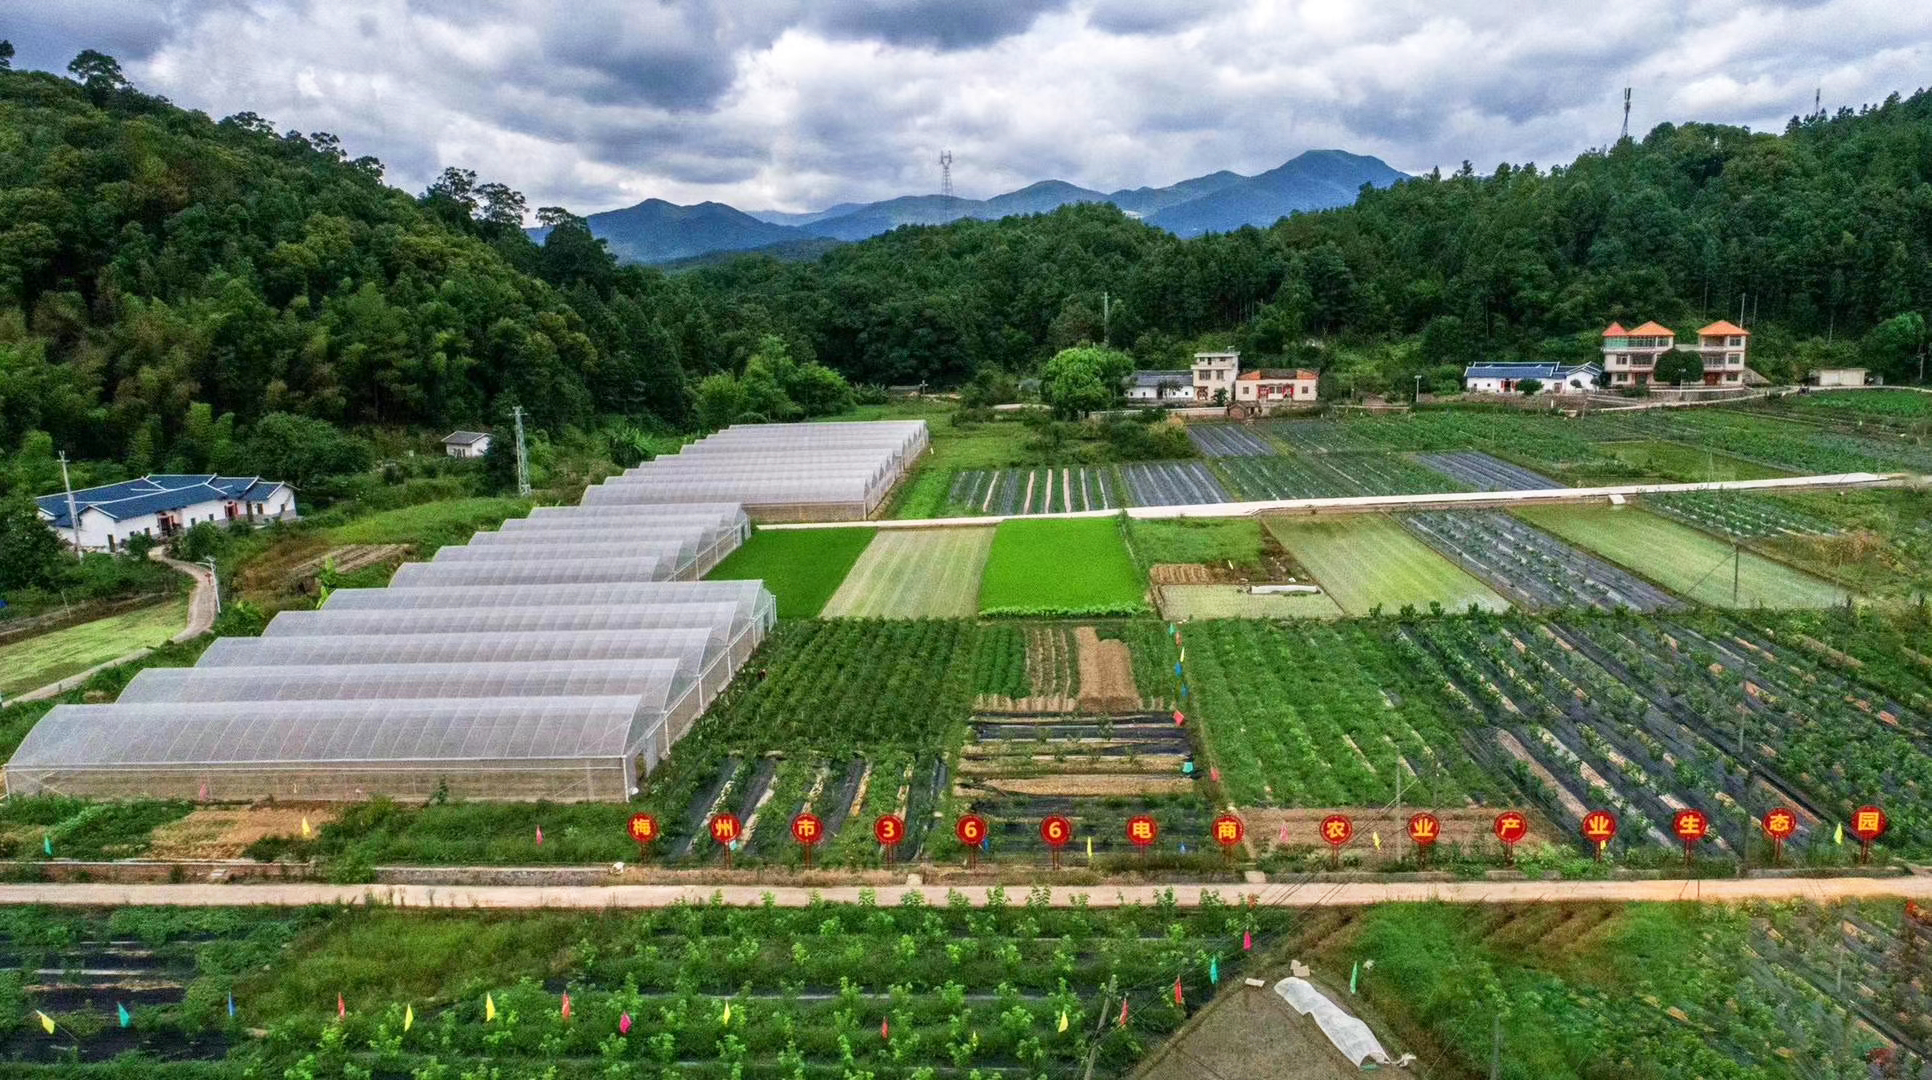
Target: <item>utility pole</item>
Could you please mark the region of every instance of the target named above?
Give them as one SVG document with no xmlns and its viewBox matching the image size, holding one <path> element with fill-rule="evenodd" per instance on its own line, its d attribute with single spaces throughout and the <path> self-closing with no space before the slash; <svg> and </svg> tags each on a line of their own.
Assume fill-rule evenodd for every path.
<svg viewBox="0 0 1932 1080">
<path fill-rule="evenodd" d="M 528 474 L 527 454 L 523 421 L 523 411 L 520 405 L 512 408 L 515 427 L 515 448 L 518 492 L 520 496 L 527 497 L 531 491 Z"/>
<path fill-rule="evenodd" d="M 1413 402 L 1419 405 L 1421 375 L 1417 374 L 1413 376 L 1414 380 L 1414 393 Z"/>
<path fill-rule="evenodd" d="M 63 449 L 58 456 L 61 468 L 74 550 L 77 560 L 83 557 L 76 505 L 69 475 L 67 456 Z"/>
<path fill-rule="evenodd" d="M 1402 845 L 1402 837 L 1406 837 L 1407 829 L 1402 817 L 1402 786 L 1404 766 L 1399 747 L 1395 753 L 1395 781 L 1396 789 L 1395 800 L 1396 820 L 1398 827 L 1401 831 L 1398 835 L 1398 858 L 1403 857 L 1406 853 Z"/>
</svg>

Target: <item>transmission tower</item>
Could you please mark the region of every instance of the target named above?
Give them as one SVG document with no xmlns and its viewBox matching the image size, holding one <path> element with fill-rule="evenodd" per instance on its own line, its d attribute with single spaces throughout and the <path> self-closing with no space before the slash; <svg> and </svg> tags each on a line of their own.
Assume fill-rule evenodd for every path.
<svg viewBox="0 0 1932 1080">
<path fill-rule="evenodd" d="M 1822 91 L 1821 85 L 1815 88 L 1814 97 L 1814 115 L 1822 116 L 1823 112 L 1821 103 Z"/>
<path fill-rule="evenodd" d="M 1626 87 L 1623 92 L 1623 117 L 1619 140 L 1620 141 L 1628 137 L 1628 126 L 1631 103 L 1632 88 Z"/>
<path fill-rule="evenodd" d="M 953 156 L 950 150 L 942 150 L 938 160 L 942 170 L 941 185 L 941 194 L 943 198 L 949 199 L 953 197 L 953 187 L 950 172 L 950 167 L 953 161 Z"/>
</svg>

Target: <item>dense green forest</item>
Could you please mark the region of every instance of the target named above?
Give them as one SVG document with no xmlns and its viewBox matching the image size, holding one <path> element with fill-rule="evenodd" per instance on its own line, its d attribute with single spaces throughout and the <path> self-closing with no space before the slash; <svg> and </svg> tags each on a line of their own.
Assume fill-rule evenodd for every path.
<svg viewBox="0 0 1932 1080">
<path fill-rule="evenodd" d="M 1074 206 L 1043 216 L 903 229 L 798 263 L 751 256 L 675 274 L 617 264 L 569 211 L 539 207 L 545 242 L 528 239 L 523 195 L 454 167 L 417 196 L 385 185 L 380 161 L 351 155 L 330 133 L 281 132 L 249 112 L 216 121 L 130 87 L 111 58 L 86 52 L 62 76 L 0 70 L 0 447 L 15 463 L 0 487 L 44 485 L 39 465 L 55 448 L 126 471 L 220 469 L 261 473 L 263 455 L 366 466 L 371 454 L 303 443 L 325 424 L 363 434 L 501 424 L 511 405 L 523 405 L 538 429 L 674 431 L 742 416 L 773 418 L 838 409 L 851 397 L 816 361 L 861 384 L 961 384 L 981 372 L 1034 373 L 1058 348 L 1106 339 L 1148 366 L 1178 364 L 1195 345 L 1213 342 L 1323 368 L 1334 392 L 1405 388 L 1416 372 L 1448 390 L 1458 365 L 1478 356 L 1589 356 L 1609 319 L 1657 319 L 1680 329 L 1743 309 L 1755 332 L 1753 365 L 1782 378 L 1820 361 L 1865 362 L 1895 380 L 1916 374 L 1932 295 L 1932 94 L 1795 120 L 1781 136 L 1706 125 L 1665 126 L 1549 171 L 1528 165 L 1423 177 L 1364 194 L 1356 206 L 1184 241 L 1102 206 Z"/>
</svg>

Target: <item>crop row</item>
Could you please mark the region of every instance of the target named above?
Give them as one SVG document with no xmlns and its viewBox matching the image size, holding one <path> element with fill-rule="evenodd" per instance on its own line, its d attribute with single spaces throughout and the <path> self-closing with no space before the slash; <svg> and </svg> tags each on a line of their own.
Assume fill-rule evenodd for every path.
<svg viewBox="0 0 1932 1080">
<path fill-rule="evenodd" d="M 1625 437 L 1663 438 L 1700 446 L 1722 447 L 1727 454 L 1786 468 L 1813 473 L 1907 470 L 1932 473 L 1932 448 L 1917 439 L 1865 437 L 1835 433 L 1739 410 L 1645 410 L 1637 414 L 1620 414 L 1614 419 L 1595 418 L 1591 423 L 1604 432 L 1622 431 Z"/>
<path fill-rule="evenodd" d="M 1668 516 L 1717 534 L 1737 539 L 1759 539 L 1793 535 L 1829 535 L 1838 531 L 1833 525 L 1801 511 L 1774 496 L 1729 492 L 1699 491 L 1650 496 L 1643 500 L 1645 505 Z"/>
<path fill-rule="evenodd" d="M 1228 501 L 1227 493 L 1206 464 L 1198 462 L 1157 462 L 1122 466 L 1122 472 L 1134 504 L 1144 506 L 1160 506 L 1216 503 Z"/>
<path fill-rule="evenodd" d="M 1108 467 L 1040 468 L 963 470 L 955 474 L 948 496 L 946 513 L 965 516 L 1031 514 L 1108 509 L 1121 505 L 1117 481 Z"/>
<path fill-rule="evenodd" d="M 1265 439 L 1247 428 L 1223 424 L 1188 424 L 1187 429 L 1188 436 L 1202 455 L 1211 458 L 1246 456 L 1263 456 L 1275 454 L 1278 450 Z"/>
<path fill-rule="evenodd" d="M 1649 611 L 1681 606 L 1670 594 L 1620 568 L 1577 549 L 1531 525 L 1496 510 L 1455 513 L 1439 512 L 1400 515 L 1402 524 L 1429 545 L 1520 604 L 1538 609 L 1587 608 Z"/>
<path fill-rule="evenodd" d="M 1480 491 L 1545 490 L 1565 486 L 1543 475 L 1480 451 L 1457 451 L 1455 452 L 1417 454 L 1416 461 L 1449 477 L 1468 489 Z"/>
</svg>

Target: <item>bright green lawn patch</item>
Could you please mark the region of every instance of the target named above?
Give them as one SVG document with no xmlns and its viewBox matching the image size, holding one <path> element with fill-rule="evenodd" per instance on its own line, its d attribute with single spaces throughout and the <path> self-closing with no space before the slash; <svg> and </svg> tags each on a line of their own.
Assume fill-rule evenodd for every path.
<svg viewBox="0 0 1932 1080">
<path fill-rule="evenodd" d="M 1129 544 L 1136 562 L 1145 570 L 1157 564 L 1232 564 L 1246 566 L 1258 563 L 1262 555 L 1263 540 L 1260 522 L 1251 518 L 1130 521 L 1128 525 Z"/>
<path fill-rule="evenodd" d="M 1682 596 L 1712 606 L 1767 607 L 1826 607 L 1845 603 L 1846 590 L 1785 565 L 1747 551 L 1740 554 L 1733 597 L 1733 546 L 1701 531 L 1634 508 L 1598 506 L 1525 507 L 1515 511 L 1522 519 L 1627 567 Z"/>
<path fill-rule="evenodd" d="M 870 526 L 832 529 L 756 530 L 749 541 L 730 555 L 706 576 L 710 579 L 729 580 L 760 579 L 776 599 L 780 618 L 816 618 L 878 531 Z"/>
<path fill-rule="evenodd" d="M 0 648 L 0 695 L 10 696 L 31 690 L 140 649 L 163 644 L 187 624 L 188 600 L 183 598 L 31 637 Z"/>
<path fill-rule="evenodd" d="M 1510 606 L 1501 596 L 1414 537 L 1391 518 L 1377 513 L 1320 518 L 1267 517 L 1266 526 L 1348 615 L 1367 616 L 1379 608 L 1393 614 L 1406 606 L 1425 611 L 1433 604 L 1445 611 L 1461 612 L 1473 604 L 1485 610 L 1502 611 Z"/>
<path fill-rule="evenodd" d="M 1013 520 L 999 524 L 981 584 L 978 608 L 983 615 L 1078 615 L 1133 614 L 1147 611 L 1145 579 L 1128 555 L 1119 519 Z"/>
<path fill-rule="evenodd" d="M 330 537 L 339 544 L 411 543 L 418 545 L 418 556 L 427 557 L 422 548 L 465 542 L 479 529 L 494 528 L 507 518 L 525 516 L 531 505 L 530 500 L 516 498 L 471 497 L 431 502 L 375 514 L 328 530 Z"/>
<path fill-rule="evenodd" d="M 1791 476 L 1791 472 L 1709 450 L 1666 441 L 1640 441 L 1605 445 L 1604 449 L 1619 460 L 1641 470 L 1648 475 L 1681 482 L 1731 481 L 1764 479 Z"/>
<path fill-rule="evenodd" d="M 993 542 L 994 528 L 948 528 L 913 530 L 880 530 L 822 611 L 826 617 L 939 618 L 970 618 L 977 612 L 981 573 Z"/>
</svg>

